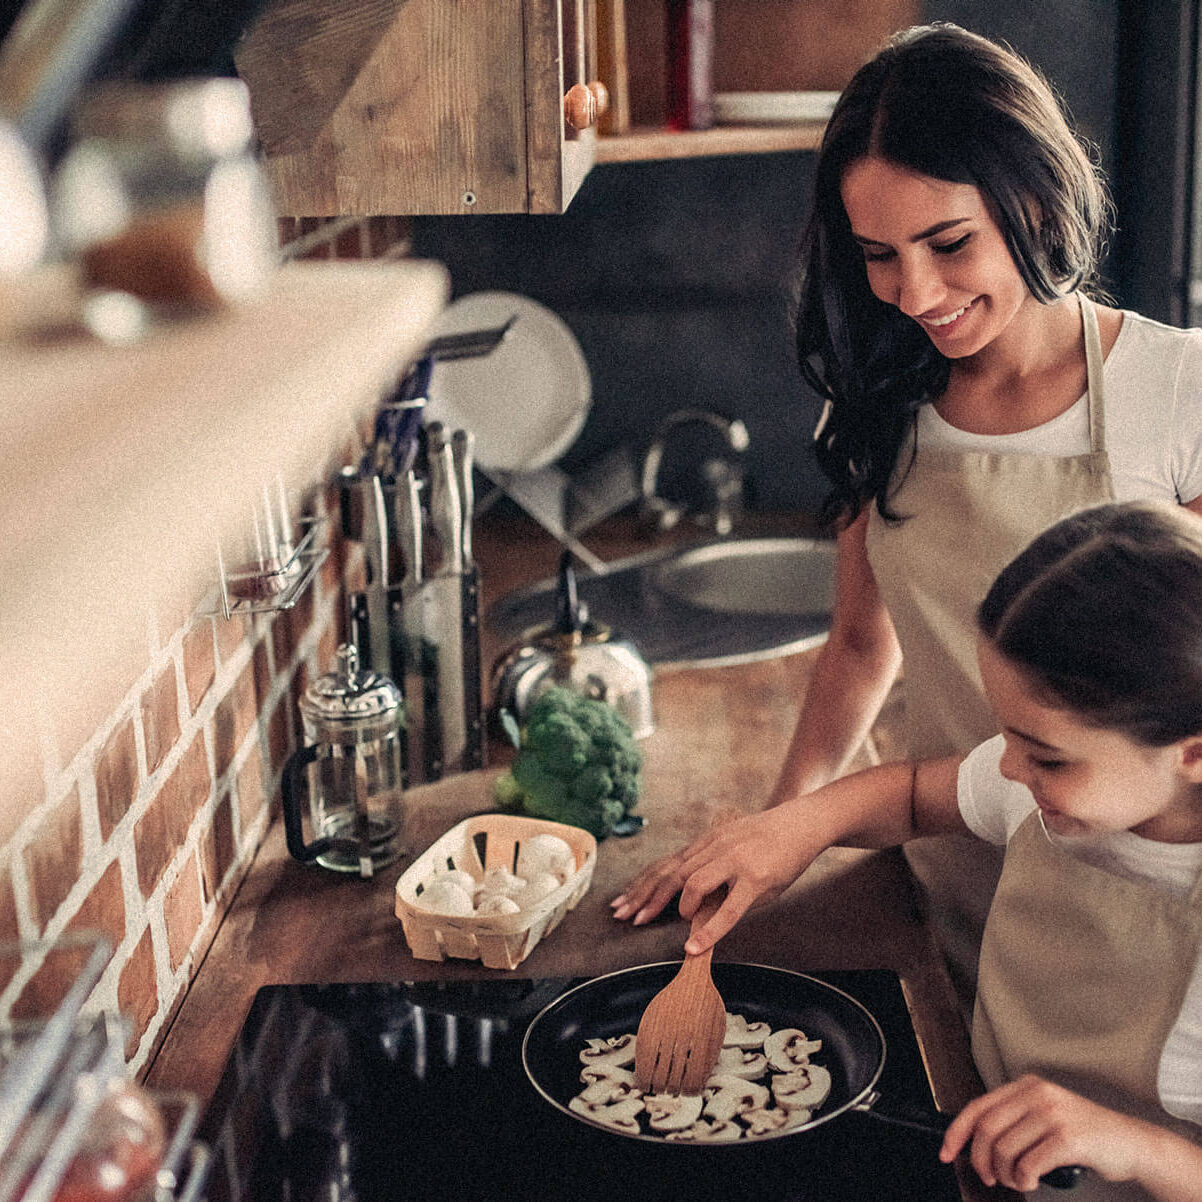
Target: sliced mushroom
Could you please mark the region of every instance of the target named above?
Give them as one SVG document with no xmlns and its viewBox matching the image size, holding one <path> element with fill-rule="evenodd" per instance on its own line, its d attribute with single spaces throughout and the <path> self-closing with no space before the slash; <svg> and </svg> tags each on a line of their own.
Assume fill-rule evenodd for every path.
<svg viewBox="0 0 1202 1202">
<path fill-rule="evenodd" d="M 609 1064 L 623 1067 L 634 1063 L 636 1039 L 634 1035 L 626 1034 L 609 1038 L 591 1038 L 587 1041 L 588 1047 L 580 1053 L 580 1060 L 587 1065 Z"/>
<path fill-rule="evenodd" d="M 771 1032 L 769 1024 L 765 1022 L 749 1023 L 744 1015 L 726 1013 L 726 1029 L 724 1037 L 724 1046 L 732 1046 L 746 1049 L 760 1047 Z"/>
<path fill-rule="evenodd" d="M 701 1116 L 704 1099 L 698 1095 L 653 1094 L 644 1096 L 643 1103 L 648 1116 L 651 1128 L 657 1131 L 678 1131 L 692 1126 Z"/>
<path fill-rule="evenodd" d="M 592 1105 L 612 1103 L 633 1097 L 642 1097 L 641 1093 L 634 1084 L 633 1074 L 628 1081 L 619 1076 L 599 1075 L 577 1096 L 582 1101 Z M 625 1074 L 625 1070 L 618 1069 L 617 1073 Z"/>
<path fill-rule="evenodd" d="M 821 1040 L 809 1040 L 802 1031 L 790 1027 L 774 1032 L 764 1040 L 764 1051 L 771 1066 L 781 1072 L 788 1072 L 796 1068 L 808 1064 L 810 1055 L 820 1050 L 822 1045 Z"/>
<path fill-rule="evenodd" d="M 763 1053 L 734 1046 L 728 1046 L 721 1049 L 714 1071 L 715 1075 L 735 1076 L 749 1080 L 755 1080 L 765 1075 L 768 1071 L 768 1062 Z"/>
<path fill-rule="evenodd" d="M 769 1089 L 762 1085 L 733 1076 L 713 1075 L 707 1081 L 704 1091 L 706 1099 L 705 1114 L 716 1120 L 727 1121 L 738 1115 L 767 1106 L 770 1096 Z"/>
<path fill-rule="evenodd" d="M 578 1096 L 571 1099 L 569 1103 L 570 1109 L 588 1119 L 627 1133 L 638 1134 L 640 1130 L 637 1116 L 643 1109 L 642 1098 L 631 1097 L 610 1104 L 591 1104 L 584 1101 Z"/>
<path fill-rule="evenodd" d="M 771 1090 L 779 1106 L 792 1110 L 803 1108 L 812 1110 L 818 1107 L 826 1100 L 831 1088 L 831 1078 L 828 1070 L 821 1066 L 812 1064 L 772 1077 Z"/>
<path fill-rule="evenodd" d="M 788 1112 L 775 1108 L 762 1107 L 748 1111 L 740 1116 L 742 1122 L 746 1124 L 748 1136 L 753 1137 L 767 1135 L 781 1129 L 785 1126 L 788 1116 Z"/>
<path fill-rule="evenodd" d="M 587 1064 L 582 1070 L 580 1076 L 581 1081 L 588 1083 L 604 1080 L 609 1080 L 626 1087 L 632 1092 L 636 1087 L 635 1077 L 633 1071 L 610 1061 L 601 1061 Z"/>
<path fill-rule="evenodd" d="M 726 1142 L 738 1140 L 743 1136 L 743 1130 L 737 1123 L 729 1121 L 711 1121 L 701 1118 L 690 1127 L 683 1130 L 670 1132 L 665 1136 L 666 1140 L 680 1142 Z"/>
<path fill-rule="evenodd" d="M 804 1108 L 799 1108 L 786 1111 L 787 1118 L 781 1129 L 786 1130 L 806 1124 L 812 1119 L 812 1110 Z"/>
</svg>

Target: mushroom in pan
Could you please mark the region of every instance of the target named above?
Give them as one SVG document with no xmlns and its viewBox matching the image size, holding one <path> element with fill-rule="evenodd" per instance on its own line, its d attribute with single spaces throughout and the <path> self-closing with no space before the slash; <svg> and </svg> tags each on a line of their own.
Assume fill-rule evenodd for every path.
<svg viewBox="0 0 1202 1202">
<path fill-rule="evenodd" d="M 635 1035 L 625 1034 L 609 1038 L 591 1038 L 586 1041 L 588 1045 L 580 1054 L 581 1061 L 587 1066 L 597 1066 L 603 1064 L 623 1067 L 634 1064 L 636 1040 Z"/>
<path fill-rule="evenodd" d="M 704 1088 L 704 1094 L 706 1099 L 705 1114 L 716 1120 L 728 1121 L 738 1115 L 765 1107 L 771 1098 L 768 1087 L 738 1077 L 715 1074 L 708 1079 Z"/>
<path fill-rule="evenodd" d="M 728 1013 L 726 1015 L 726 1028 L 723 1042 L 725 1046 L 731 1046 L 745 1049 L 761 1047 L 772 1030 L 767 1022 L 757 1022 L 749 1023 L 744 1015 Z"/>
<path fill-rule="evenodd" d="M 755 1137 L 770 1134 L 781 1129 L 785 1126 L 789 1113 L 781 1109 L 764 1107 L 751 1110 L 741 1115 L 741 1121 L 746 1125 L 748 1137 Z"/>
<path fill-rule="evenodd" d="M 588 1119 L 630 1134 L 638 1134 L 640 1130 L 637 1116 L 643 1109 L 642 1099 L 638 1097 L 629 1097 L 613 1103 L 593 1104 L 587 1103 L 578 1096 L 571 1099 L 569 1103 L 570 1109 Z"/>
<path fill-rule="evenodd" d="M 703 1098 L 699 1096 L 661 1094 L 646 1095 L 643 1100 L 652 1129 L 663 1132 L 678 1131 L 691 1127 L 702 1115 Z"/>
<path fill-rule="evenodd" d="M 636 1087 L 632 1074 L 626 1074 L 624 1069 L 615 1071 L 623 1076 L 599 1075 L 589 1083 L 585 1089 L 576 1095 L 581 1101 L 591 1105 L 611 1103 L 633 1097 L 641 1097 L 642 1093 Z"/>
<path fill-rule="evenodd" d="M 582 1082 L 590 1083 L 605 1079 L 614 1081 L 631 1089 L 635 1089 L 635 1076 L 632 1070 L 610 1061 L 589 1062 L 581 1071 L 580 1078 Z"/>
<path fill-rule="evenodd" d="M 736 1046 L 727 1046 L 720 1050 L 714 1074 L 734 1076 L 749 1080 L 755 1080 L 765 1075 L 768 1071 L 768 1062 L 763 1053 L 752 1050 L 746 1050 Z"/>
<path fill-rule="evenodd" d="M 771 1089 L 778 1105 L 788 1110 L 807 1109 L 812 1110 L 822 1105 L 831 1090 L 831 1078 L 828 1070 L 821 1066 L 811 1064 L 791 1071 L 774 1076 L 771 1082 Z"/>
<path fill-rule="evenodd" d="M 809 1040 L 802 1031 L 794 1028 L 784 1028 L 769 1035 L 764 1042 L 764 1052 L 772 1068 L 785 1073 L 809 1063 L 809 1056 L 821 1049 L 821 1040 Z"/>
<path fill-rule="evenodd" d="M 701 1117 L 692 1126 L 682 1130 L 666 1133 L 665 1140 L 680 1142 L 728 1142 L 740 1139 L 743 1133 L 742 1129 L 737 1123 L 730 1121 L 711 1121 Z"/>
</svg>

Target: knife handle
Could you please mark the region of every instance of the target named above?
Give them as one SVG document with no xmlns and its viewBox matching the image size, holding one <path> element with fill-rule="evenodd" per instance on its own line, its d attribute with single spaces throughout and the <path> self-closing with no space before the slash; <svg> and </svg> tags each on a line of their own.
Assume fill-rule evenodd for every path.
<svg viewBox="0 0 1202 1202">
<path fill-rule="evenodd" d="M 462 513 L 455 478 L 453 452 L 444 427 L 439 421 L 427 425 L 427 460 L 429 483 L 428 501 L 431 524 L 439 540 L 441 560 L 438 575 L 457 575 L 462 570 Z"/>
<path fill-rule="evenodd" d="M 457 488 L 459 493 L 462 531 L 461 540 L 462 562 L 465 568 L 473 564 L 472 537 L 472 526 L 474 510 L 473 472 L 474 462 L 474 436 L 470 430 L 458 429 L 452 434 L 451 442 Z"/>
</svg>

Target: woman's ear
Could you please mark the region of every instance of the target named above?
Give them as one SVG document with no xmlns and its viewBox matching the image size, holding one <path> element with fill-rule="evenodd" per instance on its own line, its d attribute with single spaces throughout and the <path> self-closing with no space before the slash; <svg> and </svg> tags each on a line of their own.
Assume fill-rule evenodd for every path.
<svg viewBox="0 0 1202 1202">
<path fill-rule="evenodd" d="M 1202 784 L 1202 733 L 1182 740 L 1178 743 L 1179 757 L 1179 767 L 1183 776 L 1193 784 Z"/>
</svg>

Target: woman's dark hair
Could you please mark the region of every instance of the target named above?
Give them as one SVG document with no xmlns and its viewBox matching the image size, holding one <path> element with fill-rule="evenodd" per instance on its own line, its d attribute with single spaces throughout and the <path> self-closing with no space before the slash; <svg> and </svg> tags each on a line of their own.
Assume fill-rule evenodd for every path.
<svg viewBox="0 0 1202 1202">
<path fill-rule="evenodd" d="M 1120 731 L 1138 743 L 1159 748 L 1202 732 L 1202 521 L 1180 506 L 1143 502 L 1106 505 L 1082 511 L 1046 530 L 1001 572 L 977 611 L 978 628 L 1000 654 L 1022 671 L 1045 704 L 1074 712 L 1090 725 Z"/>
<path fill-rule="evenodd" d="M 1089 283 L 1094 276 L 1108 226 L 1109 203 L 1098 171 L 1070 126 L 1051 88 L 1029 64 L 1007 49 L 951 24 L 915 27 L 894 36 L 874 59 L 859 70 L 841 96 L 828 123 L 817 161 L 814 206 L 802 245 L 797 344 L 803 377 L 830 403 L 816 438 L 818 461 L 833 486 L 824 510 L 826 519 L 856 512 L 865 501 L 874 500 L 883 517 L 892 517 L 887 496 L 889 481 L 920 404 L 943 393 L 950 366 L 916 322 L 871 294 L 861 250 L 853 239 L 840 192 L 845 170 L 868 154 L 933 178 L 979 188 L 999 224 L 1014 261 L 1032 296 L 1045 303 Z"/>
</svg>

